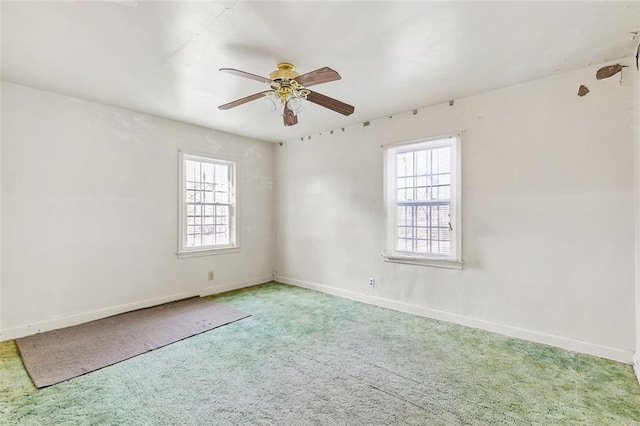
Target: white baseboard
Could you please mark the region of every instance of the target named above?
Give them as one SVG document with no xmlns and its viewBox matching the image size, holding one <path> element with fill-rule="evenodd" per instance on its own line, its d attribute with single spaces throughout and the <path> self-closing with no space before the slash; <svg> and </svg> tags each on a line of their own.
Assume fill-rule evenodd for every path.
<svg viewBox="0 0 640 426">
<path fill-rule="evenodd" d="M 303 281 L 277 275 L 274 279 L 278 282 L 314 290 L 341 297 L 390 309 L 475 328 L 492 332 L 507 336 L 549 345 L 576 352 L 588 354 L 629 364 L 633 363 L 633 355 L 632 351 L 544 333 L 492 322 L 453 313 L 442 311 L 421 306 L 363 294 L 324 285 Z M 640 379 L 640 360 L 636 360 L 636 373 Z"/>
<path fill-rule="evenodd" d="M 640 385 L 640 352 L 636 352 L 633 357 L 633 368 L 637 379 Z"/>
<path fill-rule="evenodd" d="M 253 286 L 273 281 L 273 275 L 265 276 L 253 279 L 215 286 L 208 287 L 200 291 L 199 296 L 207 296 L 211 295 Z"/>
<path fill-rule="evenodd" d="M 112 307 L 68 316 L 21 326 L 4 329 L 0 335 L 0 341 L 10 340 L 38 333 L 71 326 L 131 311 L 150 307 L 174 301 L 196 296 L 205 296 L 242 288 L 268 282 L 273 280 L 273 276 L 267 276 L 249 280 L 209 287 L 201 290 L 196 290 L 187 292 L 177 293 L 170 295 Z"/>
</svg>

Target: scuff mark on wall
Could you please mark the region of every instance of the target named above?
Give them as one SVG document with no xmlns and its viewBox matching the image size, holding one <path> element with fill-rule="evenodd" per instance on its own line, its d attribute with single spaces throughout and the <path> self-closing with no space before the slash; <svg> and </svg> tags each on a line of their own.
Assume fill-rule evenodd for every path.
<svg viewBox="0 0 640 426">
<path fill-rule="evenodd" d="M 219 152 L 223 147 L 223 143 L 220 141 L 218 141 L 215 134 L 208 134 L 206 137 L 206 143 L 208 148 L 208 152 L 211 154 L 215 154 Z"/>
<path fill-rule="evenodd" d="M 242 155 L 242 164 L 250 164 L 263 158 L 262 148 L 259 146 L 251 146 L 245 149 Z"/>
<path fill-rule="evenodd" d="M 130 8 L 137 8 L 138 6 L 138 2 L 136 1 L 127 1 L 121 0 L 119 1 L 113 0 L 108 3 L 116 4 L 114 5 Z"/>
<path fill-rule="evenodd" d="M 270 191 L 274 190 L 274 183 L 273 179 L 269 177 L 257 176 L 251 176 L 250 179 L 251 181 L 255 182 L 257 186 L 264 188 Z"/>
<path fill-rule="evenodd" d="M 582 97 L 588 94 L 589 93 L 589 89 L 585 85 L 581 85 L 579 88 L 578 92 L 578 96 Z"/>
<path fill-rule="evenodd" d="M 107 106 L 101 106 L 95 117 L 95 120 L 87 123 L 88 127 L 97 131 L 104 132 L 105 123 L 108 125 L 106 130 L 110 133 L 118 140 L 130 142 L 140 143 L 141 139 L 135 136 L 153 130 L 155 126 L 150 118 L 142 114 L 135 113 L 131 114 L 123 114 L 122 110 L 115 107 Z"/>
</svg>

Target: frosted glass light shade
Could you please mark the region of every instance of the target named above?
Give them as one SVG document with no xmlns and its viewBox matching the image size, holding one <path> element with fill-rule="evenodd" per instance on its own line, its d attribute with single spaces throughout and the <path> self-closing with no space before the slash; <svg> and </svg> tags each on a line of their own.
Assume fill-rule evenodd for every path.
<svg viewBox="0 0 640 426">
<path fill-rule="evenodd" d="M 287 103 L 287 107 L 295 114 L 293 115 L 297 115 L 304 110 L 303 104 L 302 100 L 298 97 L 297 96 L 293 96 L 288 99 Z"/>
</svg>

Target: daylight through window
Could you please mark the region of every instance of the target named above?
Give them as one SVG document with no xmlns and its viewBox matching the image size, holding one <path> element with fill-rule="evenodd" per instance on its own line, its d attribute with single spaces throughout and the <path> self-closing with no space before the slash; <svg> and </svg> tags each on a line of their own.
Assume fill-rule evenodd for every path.
<svg viewBox="0 0 640 426">
<path fill-rule="evenodd" d="M 181 251 L 188 251 L 235 247 L 235 190 L 234 186 L 235 174 L 235 166 L 233 162 L 192 155 L 182 154 L 182 166 Z"/>
<path fill-rule="evenodd" d="M 458 136 L 449 136 L 441 139 L 396 145 L 388 148 L 386 154 L 387 230 L 387 257 L 443 260 L 460 262 L 459 251 L 460 247 L 458 185 L 459 159 Z"/>
</svg>

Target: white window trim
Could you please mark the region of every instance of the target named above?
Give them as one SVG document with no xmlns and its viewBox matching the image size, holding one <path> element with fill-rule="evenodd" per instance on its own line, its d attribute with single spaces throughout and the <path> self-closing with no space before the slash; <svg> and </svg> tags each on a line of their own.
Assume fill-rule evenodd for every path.
<svg viewBox="0 0 640 426">
<path fill-rule="evenodd" d="M 237 223 L 240 212 L 239 208 L 238 185 L 239 165 L 237 159 L 193 151 L 187 151 L 179 150 L 179 167 L 178 210 L 178 239 L 177 258 L 186 258 L 233 253 L 240 252 L 240 245 L 238 228 Z M 186 178 L 184 168 L 185 158 L 193 157 L 197 160 L 205 159 L 213 163 L 233 163 L 233 174 L 232 178 L 233 188 L 233 213 L 231 216 L 231 231 L 232 243 L 224 246 L 208 247 L 186 248 L 186 237 L 185 232 L 186 226 L 185 207 L 186 209 L 185 196 L 185 182 Z"/>
<path fill-rule="evenodd" d="M 462 250 L 461 213 L 462 201 L 461 192 L 462 176 L 461 148 L 462 131 L 415 140 L 400 142 L 381 146 L 384 150 L 384 201 L 386 206 L 385 225 L 384 251 L 382 255 L 385 261 L 389 262 L 455 269 L 463 269 Z M 451 178 L 456 183 L 451 185 L 452 192 L 451 201 L 451 211 L 456 213 L 451 217 L 451 224 L 454 229 L 452 242 L 454 245 L 453 256 L 422 255 L 410 252 L 394 251 L 396 224 L 396 212 L 397 192 L 392 190 L 395 186 L 394 178 L 397 174 L 395 170 L 396 164 L 390 161 L 390 157 L 402 152 L 415 150 L 417 145 L 421 144 L 432 146 L 433 141 L 452 137 L 454 141 L 451 145 L 454 152 L 455 161 L 452 165 Z"/>
</svg>

